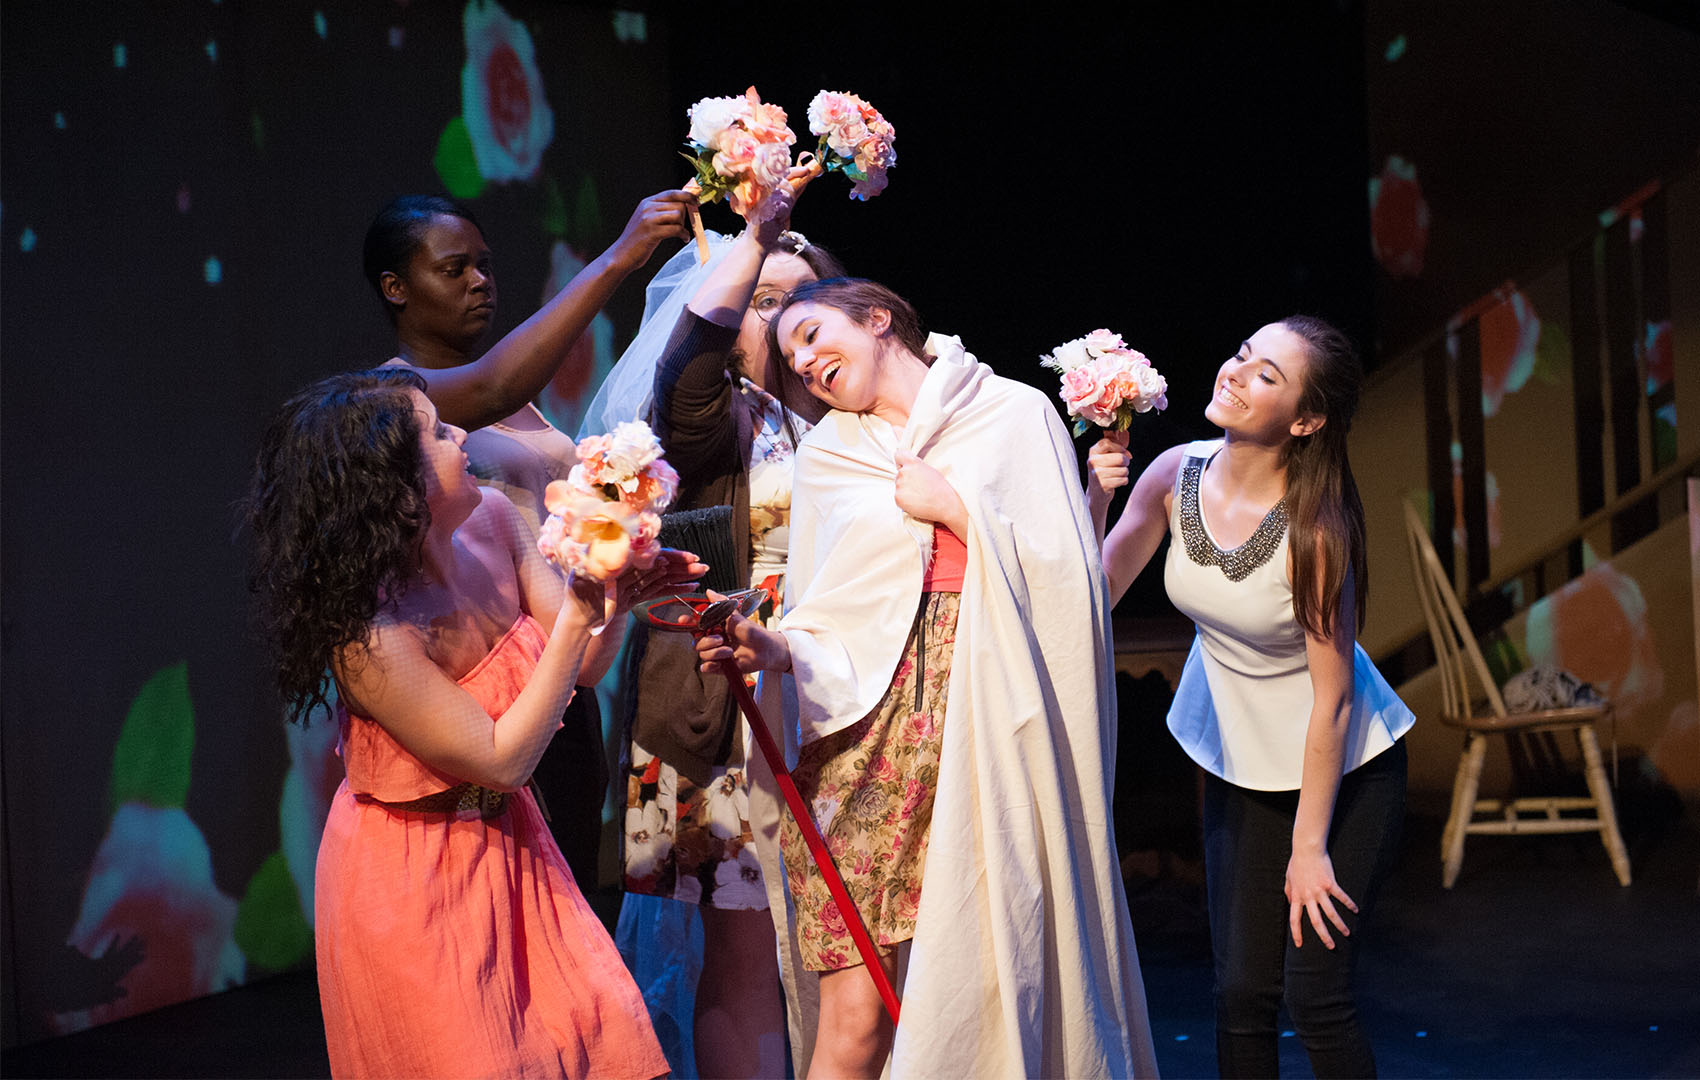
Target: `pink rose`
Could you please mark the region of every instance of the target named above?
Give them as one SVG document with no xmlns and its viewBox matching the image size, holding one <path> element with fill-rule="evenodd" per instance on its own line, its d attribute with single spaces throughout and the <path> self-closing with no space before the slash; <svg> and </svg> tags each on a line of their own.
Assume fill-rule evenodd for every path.
<svg viewBox="0 0 1700 1080">
<path fill-rule="evenodd" d="M 1415 278 L 1422 272 L 1430 222 L 1430 211 L 1422 193 L 1414 165 L 1397 156 L 1389 156 L 1379 176 L 1369 180 L 1372 246 L 1377 261 L 1394 278 Z"/>
<path fill-rule="evenodd" d="M 160 808 L 129 801 L 118 807 L 90 868 L 80 911 L 67 944 L 94 959 L 131 941 L 139 941 L 141 959 L 117 982 L 125 995 L 88 1009 L 53 1015 L 55 1030 L 68 1033 L 229 988 L 244 980 L 246 961 L 233 939 L 237 902 L 219 890 L 213 878 L 210 853 L 201 831 L 181 808 Z"/>
<path fill-rule="evenodd" d="M 488 181 L 531 180 L 538 175 L 543 153 L 554 137 L 554 117 L 545 96 L 529 32 L 494 0 L 469 0 L 462 17 L 467 59 L 461 75 L 462 113 L 480 174 Z"/>
<path fill-rule="evenodd" d="M 551 424 L 564 431 L 573 431 L 579 427 L 591 397 L 614 366 L 614 325 L 605 312 L 597 312 L 587 333 L 581 334 L 567 350 L 549 385 L 540 394 L 537 404 Z M 542 292 L 541 303 L 545 304 L 563 289 L 585 266 L 585 262 L 565 242 L 555 241 L 550 250 L 551 270 Z"/>
<path fill-rule="evenodd" d="M 749 112 L 745 122 L 746 128 L 761 141 L 789 145 L 795 141 L 795 135 L 788 126 L 786 112 L 776 104 L 762 102 L 755 88 L 751 86 L 746 90 L 745 98 Z"/>
<path fill-rule="evenodd" d="M 853 120 L 860 121 L 864 114 L 859 100 L 852 95 L 822 90 L 810 103 L 807 113 L 811 134 L 822 135 Z"/>
<path fill-rule="evenodd" d="M 754 135 L 740 128 L 727 129 L 720 141 L 718 150 L 714 155 L 712 164 L 717 174 L 728 179 L 736 179 L 749 172 L 753 165 L 757 149 L 761 144 Z"/>
<path fill-rule="evenodd" d="M 876 758 L 869 766 L 869 773 L 876 781 L 887 783 L 897 780 L 898 772 L 894 763 L 887 757 L 882 754 Z"/>
<path fill-rule="evenodd" d="M 848 935 L 847 925 L 836 900 L 828 900 L 821 912 L 820 920 L 823 928 L 827 935 L 833 937 L 839 937 Z"/>
<path fill-rule="evenodd" d="M 1071 415 L 1083 415 L 1103 392 L 1102 375 L 1095 365 L 1088 363 L 1063 373 L 1061 395 Z"/>
<path fill-rule="evenodd" d="M 1609 563 L 1600 563 L 1528 609 L 1526 627 L 1526 641 L 1530 663 L 1549 663 L 1594 684 L 1616 707 L 1620 724 L 1625 722 L 1638 710 L 1655 704 L 1663 698 L 1664 684 L 1653 623 L 1649 621 L 1646 600 L 1639 584 Z"/>
<path fill-rule="evenodd" d="M 1522 388 L 1533 373 L 1541 329 L 1541 320 L 1524 294 L 1513 288 L 1509 294 L 1482 314 L 1479 320 L 1483 415 L 1487 417 L 1496 415 L 1505 396 Z"/>
<path fill-rule="evenodd" d="M 1119 335 L 1107 329 L 1099 329 L 1093 331 L 1083 339 L 1088 350 L 1097 355 L 1114 352 L 1118 352 L 1126 348 L 1124 341 Z"/>
</svg>

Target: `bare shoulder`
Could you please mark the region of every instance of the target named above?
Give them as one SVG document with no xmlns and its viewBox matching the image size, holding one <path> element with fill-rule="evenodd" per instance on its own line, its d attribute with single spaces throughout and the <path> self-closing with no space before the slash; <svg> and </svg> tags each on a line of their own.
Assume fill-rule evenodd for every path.
<svg viewBox="0 0 1700 1080">
<path fill-rule="evenodd" d="M 354 715 L 371 716 L 386 692 L 391 672 L 411 669 L 420 661 L 430 662 L 425 642 L 418 628 L 394 614 L 386 612 L 379 615 L 371 626 L 366 641 L 347 644 L 336 653 L 331 665 L 342 703 Z"/>
</svg>

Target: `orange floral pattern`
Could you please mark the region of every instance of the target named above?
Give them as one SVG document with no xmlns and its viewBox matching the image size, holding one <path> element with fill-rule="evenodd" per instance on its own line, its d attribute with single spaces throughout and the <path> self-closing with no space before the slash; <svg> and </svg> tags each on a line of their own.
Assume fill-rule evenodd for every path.
<svg viewBox="0 0 1700 1080">
<path fill-rule="evenodd" d="M 960 593 L 927 593 L 890 687 L 878 706 L 857 724 L 803 747 L 793 778 L 803 796 L 811 803 L 816 823 L 874 942 L 889 947 L 913 937 L 938 774 L 946 700 Z M 844 918 L 813 862 L 796 823 L 787 815 L 781 829 L 781 844 L 790 890 L 796 905 L 800 951 L 807 970 L 837 970 L 861 964 Z M 916 670 L 917 636 L 923 637 L 923 663 Z"/>
</svg>

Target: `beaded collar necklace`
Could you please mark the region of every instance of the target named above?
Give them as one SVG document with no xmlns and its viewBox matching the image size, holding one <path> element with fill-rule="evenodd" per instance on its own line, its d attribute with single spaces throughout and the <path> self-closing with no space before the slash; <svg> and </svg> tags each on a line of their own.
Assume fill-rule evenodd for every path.
<svg viewBox="0 0 1700 1080">
<path fill-rule="evenodd" d="M 1205 530 L 1200 507 L 1200 480 L 1206 459 L 1191 458 L 1183 467 L 1181 485 L 1180 528 L 1188 558 L 1199 566 L 1219 566 L 1230 581 L 1239 582 L 1270 560 L 1277 549 L 1288 525 L 1285 495 L 1276 502 L 1265 515 L 1252 535 L 1241 545 L 1229 551 L 1220 549 Z"/>
</svg>

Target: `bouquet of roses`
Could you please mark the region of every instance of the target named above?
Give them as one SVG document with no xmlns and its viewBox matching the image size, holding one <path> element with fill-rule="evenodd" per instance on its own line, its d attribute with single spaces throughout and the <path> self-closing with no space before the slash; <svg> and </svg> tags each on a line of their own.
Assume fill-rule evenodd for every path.
<svg viewBox="0 0 1700 1080">
<path fill-rule="evenodd" d="M 1131 425 L 1133 414 L 1165 409 L 1167 383 L 1143 354 L 1128 347 L 1118 334 L 1101 328 L 1082 338 L 1066 342 L 1041 359 L 1041 366 L 1060 372 L 1062 387 L 1059 393 L 1074 421 L 1074 434 L 1082 435 L 1093 425 L 1109 430 L 1124 431 Z"/>
<path fill-rule="evenodd" d="M 850 198 L 864 200 L 880 193 L 887 184 L 886 171 L 896 164 L 895 130 L 877 109 L 854 94 L 821 90 L 811 102 L 807 112 L 811 133 L 821 136 L 812 165 L 816 170 L 839 171 L 854 182 Z"/>
<path fill-rule="evenodd" d="M 660 443 L 649 427 L 641 421 L 621 422 L 611 434 L 584 437 L 577 446 L 579 460 L 565 480 L 552 481 L 545 490 L 545 502 L 549 515 L 540 531 L 538 546 L 543 556 L 563 568 L 607 583 L 631 567 L 648 570 L 659 556 L 660 512 L 670 504 L 677 491 L 679 476 L 662 458 Z"/>
<path fill-rule="evenodd" d="M 791 146 L 797 138 L 787 125 L 787 116 L 783 108 L 762 102 L 753 85 L 740 97 L 704 98 L 689 109 L 688 153 L 682 154 L 695 165 L 699 202 L 714 202 L 724 197 L 734 211 L 753 223 L 773 190 L 787 177 L 791 164 Z"/>
</svg>

